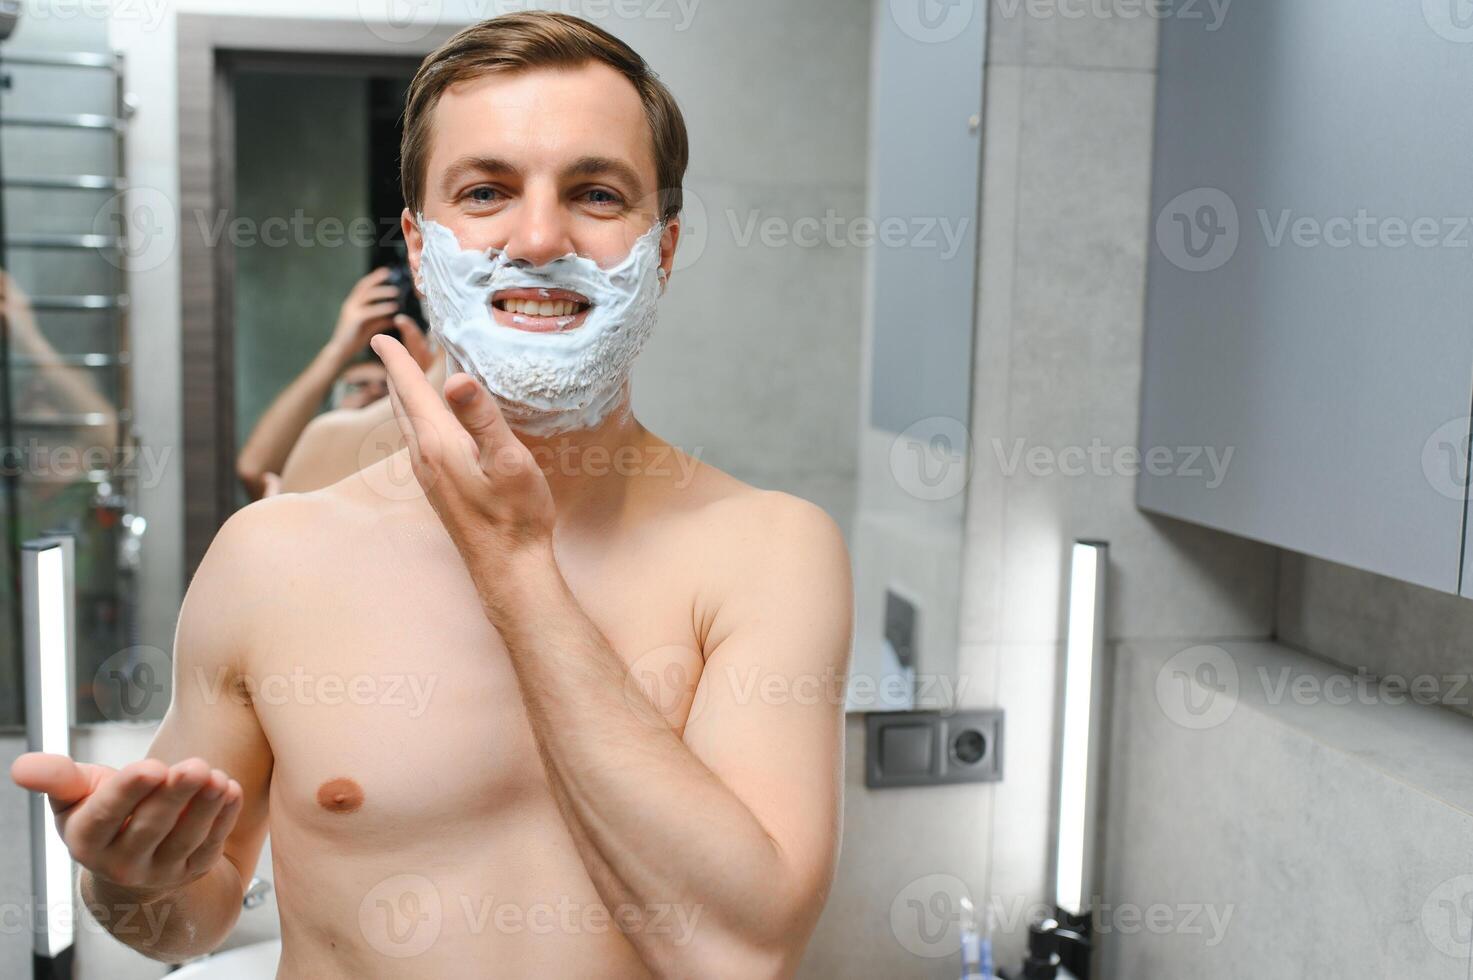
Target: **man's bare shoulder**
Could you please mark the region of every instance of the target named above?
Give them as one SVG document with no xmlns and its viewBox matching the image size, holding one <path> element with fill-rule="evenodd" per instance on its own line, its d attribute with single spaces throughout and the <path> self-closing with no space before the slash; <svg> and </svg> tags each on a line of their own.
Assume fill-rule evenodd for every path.
<svg viewBox="0 0 1473 980">
<path fill-rule="evenodd" d="M 272 579 L 292 570 L 309 569 L 324 558 L 340 563 L 372 541 L 366 531 L 398 516 L 416 517 L 433 516 L 402 451 L 315 490 L 287 491 L 253 502 L 228 518 L 209 548 L 242 573 L 253 573 Z"/>
<path fill-rule="evenodd" d="M 317 416 L 305 428 L 283 467 L 282 486 L 285 492 L 317 490 L 337 482 L 362 467 L 391 455 L 404 445 L 388 398 L 383 398 L 363 408 L 333 410 Z"/>
<path fill-rule="evenodd" d="M 254 502 L 234 513 L 217 532 L 190 580 L 180 615 L 178 645 L 200 656 L 217 647 L 237 652 L 253 647 L 264 631 L 281 622 L 285 611 L 315 600 L 314 586 L 328 579 L 321 551 L 309 543 L 322 533 L 322 522 L 330 516 L 321 501 L 307 499 L 308 495 L 277 495 Z"/>
<path fill-rule="evenodd" d="M 330 434 L 353 433 L 367 434 L 384 423 L 394 420 L 392 404 L 386 396 L 360 408 L 337 408 L 322 413 L 313 418 L 304 431 L 304 435 L 309 432 Z"/>
<path fill-rule="evenodd" d="M 736 559 L 746 558 L 747 567 L 771 570 L 781 564 L 837 573 L 841 565 L 847 570 L 849 559 L 843 533 L 830 514 L 812 501 L 786 492 L 753 488 L 752 492 L 732 495 L 711 508 L 708 518 L 711 528 L 721 534 L 729 554 Z"/>
<path fill-rule="evenodd" d="M 801 567 L 831 576 L 848 574 L 849 558 L 842 531 L 829 513 L 811 501 L 787 492 L 758 488 L 700 460 L 695 467 L 684 467 L 691 475 L 685 488 L 676 488 L 670 495 L 690 494 L 688 500 L 672 509 L 685 512 L 694 526 L 707 554 L 721 553 L 724 563 L 745 578 L 758 569 L 772 570 L 777 565 Z"/>
<path fill-rule="evenodd" d="M 313 543 L 336 531 L 343 518 L 343 508 L 328 488 L 310 493 L 282 493 L 253 502 L 233 514 L 222 526 L 211 543 L 201 569 L 210 564 L 228 566 L 231 575 L 272 582 L 284 571 L 304 565 L 311 554 Z"/>
<path fill-rule="evenodd" d="M 828 512 L 813 502 L 790 493 L 754 487 L 719 471 L 705 476 L 714 482 L 701 491 L 702 502 L 670 529 L 679 536 L 679 547 L 699 568 L 694 614 L 701 624 L 702 648 L 708 660 L 718 652 L 788 665 L 807 664 L 813 671 L 845 669 L 853 617 L 853 577 L 850 557 L 841 528 Z M 734 637 L 763 637 L 734 644 Z"/>
</svg>

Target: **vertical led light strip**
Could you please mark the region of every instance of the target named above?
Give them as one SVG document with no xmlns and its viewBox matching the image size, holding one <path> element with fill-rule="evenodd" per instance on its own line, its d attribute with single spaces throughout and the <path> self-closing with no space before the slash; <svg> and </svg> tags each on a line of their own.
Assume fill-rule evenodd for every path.
<svg viewBox="0 0 1473 980">
<path fill-rule="evenodd" d="M 1068 630 L 1065 661 L 1060 780 L 1058 796 L 1055 901 L 1059 909 L 1076 914 L 1085 914 L 1091 896 L 1094 820 L 1097 803 L 1099 746 L 1094 736 L 1098 721 L 1098 670 L 1103 643 L 1104 591 L 1108 544 L 1095 541 L 1076 541 L 1072 548 L 1068 605 Z"/>
<path fill-rule="evenodd" d="M 25 671 L 28 743 L 31 751 L 70 755 L 71 681 L 73 655 L 71 589 L 72 585 L 72 541 L 66 537 L 28 542 L 23 548 L 23 581 L 26 657 Z M 32 794 L 31 807 L 33 890 L 37 907 L 36 956 L 51 960 L 69 948 L 74 940 L 71 857 L 57 831 L 48 801 L 40 794 Z"/>
</svg>

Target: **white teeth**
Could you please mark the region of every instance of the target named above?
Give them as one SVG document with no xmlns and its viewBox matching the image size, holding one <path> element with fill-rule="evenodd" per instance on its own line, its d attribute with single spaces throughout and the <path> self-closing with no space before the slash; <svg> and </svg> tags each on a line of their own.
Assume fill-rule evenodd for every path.
<svg viewBox="0 0 1473 980">
<path fill-rule="evenodd" d="M 549 317 L 556 316 L 568 316 L 579 312 L 583 304 L 562 300 L 513 299 L 502 300 L 498 305 L 506 311 L 525 315 Z"/>
</svg>

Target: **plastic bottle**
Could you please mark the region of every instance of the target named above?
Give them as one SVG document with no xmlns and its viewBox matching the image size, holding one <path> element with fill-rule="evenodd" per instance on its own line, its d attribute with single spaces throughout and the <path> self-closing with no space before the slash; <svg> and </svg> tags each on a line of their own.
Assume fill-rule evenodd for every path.
<svg viewBox="0 0 1473 980">
<path fill-rule="evenodd" d="M 979 916 L 969 897 L 963 895 L 960 900 L 961 911 L 960 922 L 962 970 L 961 980 L 994 980 L 990 915 L 990 908 L 986 915 Z"/>
</svg>

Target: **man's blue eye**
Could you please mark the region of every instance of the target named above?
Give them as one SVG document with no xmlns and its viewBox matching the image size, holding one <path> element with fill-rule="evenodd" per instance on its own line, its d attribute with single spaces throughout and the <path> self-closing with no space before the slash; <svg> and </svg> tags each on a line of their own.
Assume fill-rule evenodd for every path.
<svg viewBox="0 0 1473 980">
<path fill-rule="evenodd" d="M 470 196 L 481 202 L 488 202 L 495 193 L 494 189 L 487 187 L 479 187 L 472 189 L 469 193 Z"/>
<path fill-rule="evenodd" d="M 602 196 L 602 200 L 595 200 L 594 203 L 608 203 L 613 204 L 619 202 L 619 198 L 611 192 L 606 190 L 593 190 L 589 192 L 590 197 L 596 196 Z"/>
</svg>

